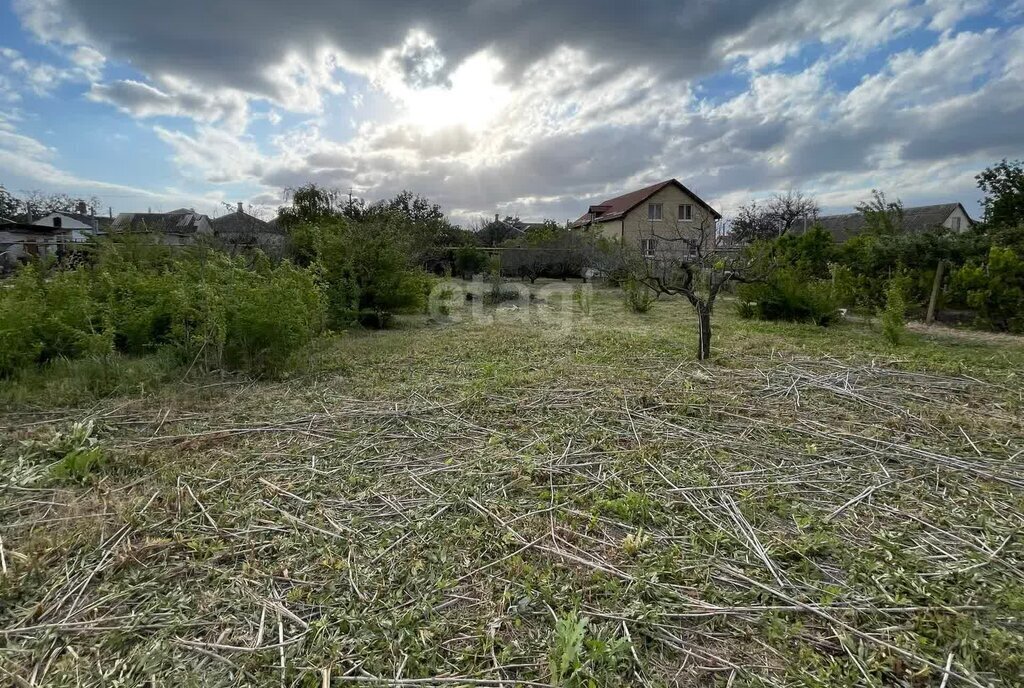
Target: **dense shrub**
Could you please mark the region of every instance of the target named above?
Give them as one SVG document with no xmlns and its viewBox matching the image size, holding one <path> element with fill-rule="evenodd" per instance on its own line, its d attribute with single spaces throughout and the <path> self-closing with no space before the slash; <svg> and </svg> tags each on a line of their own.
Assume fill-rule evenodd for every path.
<svg viewBox="0 0 1024 688">
<path fill-rule="evenodd" d="M 630 311 L 636 313 L 647 313 L 651 308 L 656 298 L 656 293 L 646 285 L 636 279 L 628 278 L 622 284 L 624 295 L 626 308 Z"/>
<path fill-rule="evenodd" d="M 772 273 L 765 281 L 743 284 L 737 288 L 738 310 L 741 317 L 768 320 L 783 320 L 799 322 L 809 322 L 826 327 L 838 318 L 838 309 L 829 281 L 806 279 L 793 270 L 785 268 Z"/>
<path fill-rule="evenodd" d="M 489 285 L 482 295 L 482 302 L 487 305 L 497 305 L 506 302 L 520 300 L 524 295 L 523 290 L 516 285 L 512 285 L 504 282 L 498 273 L 492 273 L 490 280 Z M 527 293 L 526 298 L 530 298 Z"/>
<path fill-rule="evenodd" d="M 319 291 L 311 274 L 286 263 L 270 272 L 267 276 L 236 268 L 226 314 L 224 349 L 224 362 L 230 367 L 258 372 L 277 373 L 291 364 L 293 355 L 302 349 L 321 331 L 323 324 L 323 308 Z"/>
<path fill-rule="evenodd" d="M 6 284 L 0 284 L 0 376 L 6 376 L 37 361 L 43 347 L 36 331 L 37 316 L 45 307 L 38 277 L 31 266 L 26 268 Z"/>
<path fill-rule="evenodd" d="M 890 280 L 886 290 L 886 301 L 885 306 L 881 313 L 881 318 L 883 335 L 888 342 L 894 345 L 900 344 L 904 336 L 906 327 L 906 295 L 908 279 L 904 275 L 899 275 Z"/>
<path fill-rule="evenodd" d="M 55 359 L 105 355 L 115 351 L 136 355 L 161 350 L 171 351 L 180 362 L 191 366 L 237 369 L 260 374 L 278 372 L 288 365 L 293 355 L 323 329 L 322 295 L 311 272 L 287 264 L 257 272 L 247 268 L 241 259 L 232 260 L 218 253 L 182 254 L 169 261 L 134 263 L 123 254 L 124 246 L 113 245 L 99 249 L 116 255 L 102 255 L 93 263 L 43 278 L 36 267 L 28 266 L 0 290 L 0 375 L 7 376 L 24 367 Z"/>
<path fill-rule="evenodd" d="M 956 271 L 952 280 L 952 287 L 978 314 L 978 324 L 988 328 L 1016 333 L 1024 333 L 1024 261 L 1012 248 L 993 246 L 990 250 L 986 263 L 973 262 Z"/>
<path fill-rule="evenodd" d="M 830 264 L 834 261 L 836 250 L 832 236 L 819 226 L 814 226 L 807 233 L 798 235 L 787 234 L 778 239 L 774 245 L 775 258 L 780 266 L 790 268 L 801 274 L 812 278 L 823 279 L 830 276 Z"/>
<path fill-rule="evenodd" d="M 86 269 L 77 269 L 69 272 L 59 272 L 47 280 L 40 282 L 39 287 L 44 299 L 44 308 L 37 315 L 36 326 L 37 336 L 41 344 L 40 359 L 46 361 L 61 357 L 66 358 L 75 358 L 88 354 L 102 354 L 112 350 L 112 343 L 106 331 L 107 318 L 101 302 L 96 299 L 92 284 L 92 273 Z"/>
<path fill-rule="evenodd" d="M 26 366 L 59 358 L 73 358 L 92 353 L 100 354 L 111 350 L 112 344 L 106 332 L 106 320 L 102 306 L 93 296 L 87 274 L 81 270 L 58 274 L 45 280 L 35 266 L 26 266 L 7 284 L 0 287 L 0 375 L 6 376 Z"/>
<path fill-rule="evenodd" d="M 422 309 L 426 301 L 428 275 L 414 266 L 400 226 L 391 215 L 376 220 L 356 223 L 336 218 L 324 224 L 318 240 L 318 255 L 316 267 L 321 275 L 326 292 L 328 325 L 336 329 L 355 323 L 382 328 L 390 325 L 395 314 L 414 312 Z"/>
<path fill-rule="evenodd" d="M 482 250 L 473 246 L 464 246 L 456 250 L 454 256 L 455 263 L 454 268 L 455 273 L 461 276 L 465 279 L 469 279 L 486 268 L 488 264 L 488 255 Z"/>
</svg>

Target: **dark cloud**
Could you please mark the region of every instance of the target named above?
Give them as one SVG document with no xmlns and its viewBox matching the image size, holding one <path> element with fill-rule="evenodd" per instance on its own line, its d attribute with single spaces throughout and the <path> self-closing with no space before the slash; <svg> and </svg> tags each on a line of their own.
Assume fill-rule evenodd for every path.
<svg viewBox="0 0 1024 688">
<path fill-rule="evenodd" d="M 1020 99 L 1024 83 L 1017 82 L 1016 88 L 1001 88 L 987 91 L 983 97 L 968 99 L 926 114 L 916 128 L 908 132 L 908 139 L 901 149 L 902 157 L 910 161 L 931 161 L 980 153 L 988 153 L 994 157 L 1001 157 L 1024 150 L 1024 100 Z"/>
<path fill-rule="evenodd" d="M 154 0 L 15 0 L 24 22 L 44 38 L 55 41 L 83 41 L 98 47 L 107 57 L 129 61 L 147 74 L 176 73 L 208 86 L 236 88 L 273 97 L 281 95 L 281 86 L 267 71 L 268 66 L 281 63 L 288 54 L 300 54 L 312 61 L 321 46 L 333 46 L 356 58 L 375 59 L 387 48 L 400 47 L 411 29 L 420 29 L 437 39 L 436 45 L 407 46 L 399 61 L 410 83 L 440 83 L 445 75 L 440 65 L 456 66 L 467 55 L 492 45 L 509 66 L 511 76 L 562 44 L 584 49 L 606 61 L 620 64 L 647 65 L 681 76 L 694 76 L 716 66 L 721 58 L 720 42 L 744 35 L 766 15 L 791 15 L 801 0 L 648 0 L 625 4 L 619 0 L 595 0 L 502 2 L 495 0 L 390 0 L 383 2 L 319 0 L 285 3 L 274 0 L 181 0 L 172 4 Z M 811 22 L 789 24 L 787 41 L 817 30 Z"/>
<path fill-rule="evenodd" d="M 928 21 L 940 10 L 960 16 L 959 3 L 910 0 L 830 0 L 826 11 L 819 0 L 457 0 L 361 2 L 322 0 L 282 3 L 276 0 L 181 0 L 170 5 L 152 0 L 13 0 L 24 23 L 43 38 L 76 46 L 93 45 L 111 60 L 131 63 L 154 84 L 120 81 L 94 85 L 89 95 L 138 116 L 185 114 L 211 129 L 246 119 L 246 94 L 272 98 L 294 111 L 316 111 L 334 68 L 323 49 L 344 52 L 343 65 L 369 73 L 382 60 L 413 89 L 458 84 L 452 73 L 470 54 L 491 47 L 506 67 L 501 76 L 511 95 L 509 107 L 476 128 L 435 116 L 429 128 L 405 121 L 365 121 L 349 142 L 315 141 L 246 148 L 217 132 L 161 132 L 183 167 L 212 181 L 256 179 L 268 188 L 295 187 L 310 180 L 379 198 L 409 187 L 465 214 L 515 208 L 527 216 L 572 217 L 590 201 L 674 175 L 710 200 L 732 194 L 756 194 L 797 186 L 826 191 L 874 171 L 923 169 L 939 161 L 954 167 L 973 155 L 1014 156 L 1024 151 L 1022 83 L 1009 65 L 1023 65 L 1019 30 L 934 34 L 932 48 L 894 55 L 850 93 L 838 91 L 828 78 L 830 66 Z M 739 54 L 752 58 L 733 67 L 747 87 L 727 102 L 696 102 L 686 80 L 713 73 Z M 801 74 L 767 69 L 805 43 L 831 43 L 820 62 Z M 583 50 L 583 56 L 556 52 L 562 45 Z"/>
</svg>

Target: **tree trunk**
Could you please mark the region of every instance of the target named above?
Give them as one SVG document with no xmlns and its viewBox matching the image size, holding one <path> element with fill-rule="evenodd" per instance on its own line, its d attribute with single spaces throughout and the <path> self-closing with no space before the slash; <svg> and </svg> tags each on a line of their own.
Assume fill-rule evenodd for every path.
<svg viewBox="0 0 1024 688">
<path fill-rule="evenodd" d="M 699 303 L 696 307 L 698 318 L 698 349 L 697 356 L 698 360 L 706 360 L 710 355 L 711 336 L 712 332 L 711 327 L 711 312 L 709 306 Z"/>
</svg>

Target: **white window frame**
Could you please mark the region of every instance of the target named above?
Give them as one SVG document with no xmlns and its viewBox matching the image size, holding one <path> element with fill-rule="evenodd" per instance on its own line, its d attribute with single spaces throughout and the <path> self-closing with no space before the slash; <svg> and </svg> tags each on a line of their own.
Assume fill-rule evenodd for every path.
<svg viewBox="0 0 1024 688">
<path fill-rule="evenodd" d="M 657 240 L 653 238 L 641 239 L 641 249 L 642 253 L 645 258 L 654 258 L 656 254 Z"/>
<path fill-rule="evenodd" d="M 693 204 L 679 204 L 678 211 L 678 220 L 684 222 L 693 222 Z"/>
<path fill-rule="evenodd" d="M 648 220 L 652 222 L 659 222 L 663 220 L 663 203 L 652 203 L 654 202 L 648 204 Z"/>
</svg>

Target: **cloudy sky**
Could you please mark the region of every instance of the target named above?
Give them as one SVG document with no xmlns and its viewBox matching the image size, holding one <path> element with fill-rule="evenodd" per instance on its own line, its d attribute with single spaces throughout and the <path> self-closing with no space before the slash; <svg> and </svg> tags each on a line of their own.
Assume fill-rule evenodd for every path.
<svg viewBox="0 0 1024 688">
<path fill-rule="evenodd" d="M 279 205 L 283 190 L 312 180 L 375 200 L 406 188 L 436 199 L 458 222 L 499 211 L 528 219 L 577 217 L 592 201 L 675 176 L 728 215 L 744 201 L 794 187 L 814 193 L 827 210 L 844 211 L 878 187 L 910 204 L 957 200 L 978 214 L 973 174 L 997 159 L 1024 155 L 1024 0 L 387 0 L 366 3 L 338 0 L 0 0 L 0 183 L 15 191 L 37 189 L 96 195 L 117 211 L 184 206 L 221 214 L 223 201 Z"/>
</svg>

